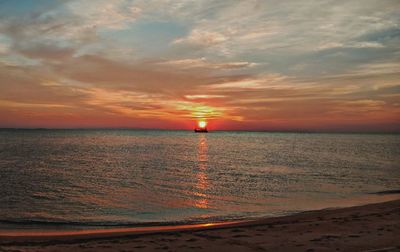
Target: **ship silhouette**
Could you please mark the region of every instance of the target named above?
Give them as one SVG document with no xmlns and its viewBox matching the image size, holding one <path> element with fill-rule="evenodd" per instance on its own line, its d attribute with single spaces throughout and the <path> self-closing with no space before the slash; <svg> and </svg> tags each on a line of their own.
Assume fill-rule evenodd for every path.
<svg viewBox="0 0 400 252">
<path fill-rule="evenodd" d="M 195 127 L 194 130 L 194 132 L 199 133 L 207 133 L 208 132 L 207 127 Z"/>
</svg>

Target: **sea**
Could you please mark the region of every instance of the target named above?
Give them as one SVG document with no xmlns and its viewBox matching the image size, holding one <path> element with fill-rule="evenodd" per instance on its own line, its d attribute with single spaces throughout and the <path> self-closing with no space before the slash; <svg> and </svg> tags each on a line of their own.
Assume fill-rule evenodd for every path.
<svg viewBox="0 0 400 252">
<path fill-rule="evenodd" d="M 256 132 L 230 132 L 216 131 L 208 133 L 197 133 L 186 131 L 107 129 L 90 130 L 2 129 L 0 133 L 0 229 L 26 230 L 47 229 L 87 229 L 204 223 L 288 215 L 299 212 L 318 209 L 343 207 L 384 201 L 400 197 L 395 193 L 400 187 L 400 134 L 278 133 Z"/>
</svg>

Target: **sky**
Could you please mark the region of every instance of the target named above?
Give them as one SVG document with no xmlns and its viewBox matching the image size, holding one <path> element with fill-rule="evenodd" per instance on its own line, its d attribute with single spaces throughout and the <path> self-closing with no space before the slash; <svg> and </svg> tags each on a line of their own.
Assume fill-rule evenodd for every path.
<svg viewBox="0 0 400 252">
<path fill-rule="evenodd" d="M 66 0 L 0 0 L 0 127 L 35 128 L 131 128 L 191 129 L 197 120 L 206 119 L 211 130 L 239 130 L 400 132 L 400 0 L 309 0 L 295 1 L 265 0 L 225 0 L 98 0 L 88 1 Z"/>
</svg>

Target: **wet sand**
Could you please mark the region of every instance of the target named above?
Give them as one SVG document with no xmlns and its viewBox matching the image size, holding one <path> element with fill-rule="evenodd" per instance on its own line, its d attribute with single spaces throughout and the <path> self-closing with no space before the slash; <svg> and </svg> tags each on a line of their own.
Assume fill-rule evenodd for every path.
<svg viewBox="0 0 400 252">
<path fill-rule="evenodd" d="M 400 200 L 340 209 L 330 209 L 306 212 L 284 217 L 271 218 L 235 223 L 229 223 L 222 225 L 205 225 L 178 227 L 168 227 L 163 230 L 159 229 L 149 230 L 134 230 L 126 229 L 99 231 L 92 233 L 44 233 L 34 236 L 30 234 L 0 233 L 0 251 L 117 251 L 121 252 L 134 251 L 241 251 L 377 251 L 400 251 Z"/>
</svg>

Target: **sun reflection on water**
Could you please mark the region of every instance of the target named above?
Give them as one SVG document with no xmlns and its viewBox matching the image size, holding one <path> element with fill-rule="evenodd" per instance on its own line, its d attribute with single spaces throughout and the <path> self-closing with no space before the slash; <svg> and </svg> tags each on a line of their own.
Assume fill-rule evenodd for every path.
<svg viewBox="0 0 400 252">
<path fill-rule="evenodd" d="M 198 151 L 197 155 L 198 163 L 198 167 L 196 175 L 197 181 L 196 187 L 198 191 L 194 194 L 200 197 L 195 201 L 195 206 L 199 208 L 208 208 L 208 204 L 209 204 L 207 195 L 206 190 L 207 190 L 209 186 L 207 173 L 208 157 L 208 148 L 206 136 L 204 134 L 200 134 L 199 136 Z"/>
</svg>

